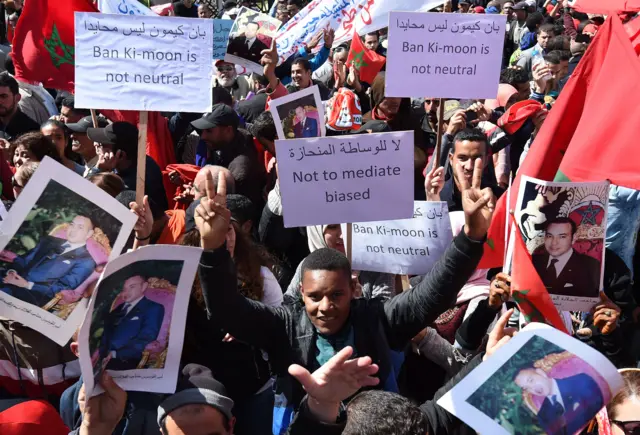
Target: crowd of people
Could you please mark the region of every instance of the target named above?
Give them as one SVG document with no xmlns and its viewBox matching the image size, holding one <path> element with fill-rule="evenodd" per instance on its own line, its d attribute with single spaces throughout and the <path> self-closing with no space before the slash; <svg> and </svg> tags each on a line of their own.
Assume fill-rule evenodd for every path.
<svg viewBox="0 0 640 435">
<path fill-rule="evenodd" d="M 435 402 L 503 345 L 523 322 L 517 305 L 510 296 L 511 277 L 500 270 L 477 269 L 495 205 L 508 187 L 560 93 L 605 19 L 601 16 L 588 16 L 571 9 L 569 0 L 451 0 L 437 11 L 508 16 L 498 96 L 494 100 L 466 101 L 428 97 L 398 98 L 385 96 L 385 71 L 379 72 L 370 84 L 362 81 L 358 69 L 347 65 L 349 43 L 335 45 L 333 31 L 322 30 L 304 48 L 279 65 L 275 48 L 264 49 L 259 55 L 264 74 L 239 74 L 235 64 L 217 60 L 212 87 L 214 105 L 210 113 L 164 113 L 176 161 L 164 167 L 147 155 L 144 203 L 136 204 L 138 126 L 111 118 L 108 110 L 93 119 L 90 111 L 76 107 L 72 94 L 16 81 L 7 24 L 19 19 L 23 0 L 0 1 L 0 51 L 5 56 L 0 77 L 0 178 L 3 203 L 8 210 L 47 156 L 101 188 L 139 216 L 127 249 L 155 244 L 197 246 L 204 250 L 189 304 L 179 378 L 174 395 L 124 391 L 105 373 L 100 381 L 105 393 L 87 398 L 79 371 L 77 335 L 62 348 L 45 336 L 12 321 L 0 319 L 0 433 L 162 434 L 429 434 L 433 435 L 474 433 L 470 428 Z M 273 99 L 317 85 L 326 108 L 326 135 L 363 134 L 393 131 L 414 131 L 414 199 L 447 202 L 455 238 L 430 273 L 405 280 L 393 274 L 353 270 L 347 257 L 340 222 L 303 228 L 285 228 L 275 146 L 276 128 L 268 106 Z M 611 186 L 602 300 L 589 312 L 561 312 L 569 333 L 601 352 L 623 372 L 624 389 L 606 406 L 614 434 L 638 435 L 640 420 L 640 289 L 633 278 L 639 267 L 636 245 L 640 224 L 640 193 L 627 187 Z M 257 7 L 250 2 L 225 1 L 222 5 L 184 0 L 173 3 L 173 14 L 184 17 L 233 18 L 240 6 Z M 269 12 L 284 24 L 306 6 L 302 0 L 275 0 Z M 365 48 L 386 56 L 386 30 L 382 29 L 362 36 Z M 434 162 L 438 131 L 442 131 L 440 159 Z M 330 114 L 347 110 L 351 123 Z M 597 424 L 584 430 L 598 434 Z"/>
</svg>

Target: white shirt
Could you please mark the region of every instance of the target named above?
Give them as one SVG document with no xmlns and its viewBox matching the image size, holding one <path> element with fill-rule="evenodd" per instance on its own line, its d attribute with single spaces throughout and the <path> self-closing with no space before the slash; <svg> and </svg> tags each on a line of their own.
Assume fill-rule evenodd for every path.
<svg viewBox="0 0 640 435">
<path fill-rule="evenodd" d="M 556 272 L 556 276 L 559 276 L 562 271 L 566 265 L 570 258 L 573 253 L 573 249 L 571 247 L 567 252 L 557 257 L 552 257 L 550 254 L 548 262 L 547 269 L 550 265 L 553 259 L 559 260 L 554 265 Z"/>
<path fill-rule="evenodd" d="M 553 387 L 551 393 L 548 397 L 552 404 L 554 403 L 551 398 L 555 395 L 555 401 L 557 402 L 566 410 L 565 406 L 562 399 L 562 395 L 561 394 L 556 380 L 552 380 Z"/>
<path fill-rule="evenodd" d="M 87 177 L 91 171 L 97 164 L 99 159 L 99 158 L 98 154 L 95 157 L 88 162 L 86 162 L 85 166 L 85 170 L 83 174 L 83 177 Z"/>
<path fill-rule="evenodd" d="M 86 245 L 86 243 L 76 243 L 64 242 L 68 245 L 61 254 L 62 255 Z"/>
<path fill-rule="evenodd" d="M 281 288 L 272 272 L 267 268 L 263 266 L 260 270 L 261 274 L 263 278 L 263 294 L 261 302 L 268 306 L 272 307 L 276 307 L 281 305 L 283 301 L 283 293 Z"/>
<path fill-rule="evenodd" d="M 126 313 L 125 312 L 125 316 L 129 314 L 133 308 L 137 305 L 144 296 L 144 293 L 143 295 L 131 302 L 125 302 L 125 304 L 129 304 L 129 306 Z"/>
</svg>

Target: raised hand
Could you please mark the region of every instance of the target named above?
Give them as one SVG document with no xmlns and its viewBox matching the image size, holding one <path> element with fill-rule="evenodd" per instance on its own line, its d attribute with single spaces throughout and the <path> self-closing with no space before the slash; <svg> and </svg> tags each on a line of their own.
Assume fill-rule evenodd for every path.
<svg viewBox="0 0 640 435">
<path fill-rule="evenodd" d="M 277 85 L 278 81 L 275 72 L 276 67 L 278 63 L 278 58 L 277 49 L 276 45 L 275 38 L 272 38 L 271 45 L 269 49 L 263 50 L 260 52 L 262 57 L 260 62 L 263 66 L 263 74 L 269 81 L 269 86 L 273 91 Z"/>
<path fill-rule="evenodd" d="M 222 246 L 225 242 L 230 220 L 231 214 L 226 205 L 226 179 L 222 171 L 218 175 L 217 191 L 215 190 L 212 176 L 209 171 L 206 176 L 206 196 L 202 198 L 195 211 L 194 218 L 201 237 L 201 247 L 204 249 L 216 249 Z"/>
<path fill-rule="evenodd" d="M 80 431 L 81 435 L 103 435 L 111 434 L 121 419 L 124 413 L 127 397 L 127 393 L 120 388 L 109 375 L 105 371 L 102 375 L 100 383 L 105 392 L 99 395 L 89 398 L 86 397 L 84 383 L 80 390 L 78 400 L 79 408 L 83 415 Z"/>
<path fill-rule="evenodd" d="M 601 302 L 594 308 L 594 325 L 600 330 L 603 335 L 607 335 L 612 333 L 617 328 L 617 324 L 621 311 L 619 307 L 607 297 L 605 293 L 601 290 L 600 295 Z"/>
<path fill-rule="evenodd" d="M 482 360 L 485 360 L 495 353 L 498 349 L 508 342 L 516 332 L 515 328 L 506 328 L 509 319 L 513 313 L 514 309 L 510 309 L 502 315 L 489 335 L 486 347 L 486 353 Z"/>
<path fill-rule="evenodd" d="M 455 166 L 458 181 L 460 185 L 462 204 L 465 215 L 465 225 L 464 230 L 466 235 L 473 240 L 480 241 L 484 239 L 488 231 L 495 206 L 495 198 L 490 188 L 481 189 L 481 183 L 483 171 L 483 160 L 479 158 L 474 161 L 474 169 L 471 186 L 464 175 L 464 169 L 459 165 Z"/>
<path fill-rule="evenodd" d="M 145 195 L 143 199 L 143 205 L 141 206 L 135 202 L 131 202 L 129 205 L 132 212 L 137 215 L 138 219 L 134 227 L 135 235 L 137 239 L 148 239 L 151 234 L 154 221 L 147 195 Z"/>
<path fill-rule="evenodd" d="M 494 278 L 491 283 L 490 288 L 490 294 L 488 300 L 488 304 L 491 308 L 498 309 L 502 306 L 503 303 L 509 300 L 511 291 L 510 287 L 511 283 L 511 279 L 510 275 L 503 273 L 498 273 Z"/>
<path fill-rule="evenodd" d="M 426 174 L 424 188 L 425 186 L 426 197 L 427 201 L 440 201 L 440 193 L 444 186 L 444 167 L 437 167 L 437 162 L 432 162 L 434 163 L 430 171 Z"/>
<path fill-rule="evenodd" d="M 329 28 L 329 29 L 324 31 L 324 46 L 330 50 L 332 46 L 334 41 L 335 36 L 335 32 L 334 30 Z"/>
<path fill-rule="evenodd" d="M 309 40 L 309 41 L 306 45 L 307 51 L 309 52 L 315 48 L 323 37 L 323 32 L 322 30 L 318 32 Z"/>
</svg>

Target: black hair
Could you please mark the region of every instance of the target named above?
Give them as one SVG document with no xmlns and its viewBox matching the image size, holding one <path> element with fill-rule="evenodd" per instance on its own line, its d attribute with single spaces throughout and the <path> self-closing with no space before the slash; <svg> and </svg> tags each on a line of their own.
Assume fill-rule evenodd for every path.
<svg viewBox="0 0 640 435">
<path fill-rule="evenodd" d="M 11 149 L 15 151 L 15 149 L 21 146 L 25 148 L 35 156 L 37 161 L 39 162 L 43 160 L 45 156 L 51 157 L 58 162 L 61 163 L 61 158 L 53 143 L 40 132 L 36 132 L 32 131 L 24 134 L 15 139 L 12 143 Z M 11 154 L 13 158 L 13 153 L 11 153 Z"/>
<path fill-rule="evenodd" d="M 77 114 L 84 116 L 90 116 L 91 114 L 90 110 L 88 109 L 83 109 L 75 108 L 75 98 L 73 95 L 69 95 L 71 96 L 68 96 L 62 100 L 62 106 L 70 109 Z"/>
<path fill-rule="evenodd" d="M 306 71 L 311 71 L 311 67 L 310 63 L 307 59 L 301 58 L 296 58 L 292 63 L 291 65 L 299 65 Z"/>
<path fill-rule="evenodd" d="M 561 60 L 560 53 L 562 53 L 558 50 L 554 50 L 544 55 L 544 60 L 548 63 L 553 65 L 557 65 L 560 64 Z"/>
<path fill-rule="evenodd" d="M 590 24 L 594 24 L 593 23 L 590 19 L 584 19 L 586 20 L 582 20 L 578 25 L 576 29 L 579 34 L 582 34 L 584 30 L 585 27 Z"/>
<path fill-rule="evenodd" d="M 71 135 L 71 132 L 67 126 L 62 122 L 58 120 L 54 119 L 49 119 L 42 124 L 40 128 L 42 129 L 46 127 L 52 126 L 58 128 L 62 130 L 65 136 L 65 138 L 69 139 Z"/>
<path fill-rule="evenodd" d="M 534 366 L 529 363 L 524 363 L 514 371 L 511 381 L 515 383 L 515 381 L 519 374 L 524 370 L 534 370 L 535 372 L 536 368 Z"/>
<path fill-rule="evenodd" d="M 529 31 L 531 32 L 535 32 L 539 26 L 541 26 L 544 20 L 544 16 L 539 12 L 536 12 L 529 14 L 526 19 L 525 24 Z"/>
<path fill-rule="evenodd" d="M 348 49 L 346 46 L 342 45 L 339 45 L 333 49 L 333 53 L 335 54 L 337 53 L 341 53 L 344 51 L 348 51 Z"/>
<path fill-rule="evenodd" d="M 576 234 L 577 230 L 577 226 L 575 222 L 571 219 L 568 217 L 557 217 L 549 220 L 544 223 L 544 231 L 546 232 L 550 225 L 555 224 L 570 224 L 572 236 Z"/>
<path fill-rule="evenodd" d="M 488 152 L 489 147 L 489 143 L 486 134 L 481 130 L 477 128 L 465 128 L 457 133 L 454 138 L 453 145 L 451 150 L 451 154 L 455 153 L 455 144 L 458 142 L 468 141 L 473 142 L 483 142 L 485 145 L 485 152 Z"/>
<path fill-rule="evenodd" d="M 8 87 L 14 96 L 19 94 L 19 87 L 18 83 L 15 78 L 12 77 L 9 73 L 5 71 L 6 72 L 0 73 L 0 87 Z"/>
<path fill-rule="evenodd" d="M 506 68 L 501 71 L 500 76 L 500 83 L 507 84 L 516 87 L 516 84 L 529 83 L 529 77 L 527 71 L 523 69 L 519 68 Z"/>
<path fill-rule="evenodd" d="M 260 26 L 259 23 L 258 23 L 254 21 L 250 21 L 246 23 L 245 27 L 249 25 L 249 24 L 253 24 L 257 26 L 259 30 Z"/>
<path fill-rule="evenodd" d="M 224 104 L 228 106 L 233 107 L 233 98 L 228 90 L 220 86 L 216 86 L 212 88 L 212 100 L 214 105 L 220 103 Z"/>
<path fill-rule="evenodd" d="M 269 111 L 264 111 L 257 117 L 253 124 L 252 132 L 255 137 L 261 137 L 270 141 L 275 141 L 277 138 L 277 133 L 272 113 Z"/>
<path fill-rule="evenodd" d="M 4 65 L 6 71 L 10 74 L 14 76 L 15 76 L 15 68 L 11 53 L 8 53 L 5 58 Z"/>
<path fill-rule="evenodd" d="M 342 434 L 347 435 L 405 435 L 426 434 L 429 430 L 428 421 L 418 406 L 399 394 L 377 390 L 375 391 L 365 391 L 357 395 L 349 404 L 347 408 L 347 422 Z"/>
<path fill-rule="evenodd" d="M 304 8 L 303 7 L 303 2 L 300 0 L 288 0 L 287 3 L 287 5 L 297 6 L 300 9 Z"/>
<path fill-rule="evenodd" d="M 373 31 L 375 32 L 370 32 L 365 35 L 366 36 L 376 36 L 378 40 L 380 39 L 380 35 L 378 31 Z"/>
<path fill-rule="evenodd" d="M 233 218 L 241 225 L 253 219 L 255 215 L 255 208 L 252 201 L 246 196 L 238 194 L 229 194 L 227 197 L 227 207 L 230 211 Z"/>
<path fill-rule="evenodd" d="M 542 24 L 538 29 L 538 35 L 539 35 L 544 32 L 544 33 L 556 35 L 556 30 L 554 25 L 552 24 Z"/>
<path fill-rule="evenodd" d="M 569 37 L 565 35 L 557 35 L 550 39 L 547 45 L 546 49 L 548 52 L 556 50 L 565 50 L 568 45 L 570 41 Z"/>
<path fill-rule="evenodd" d="M 301 271 L 302 277 L 307 270 L 311 271 L 320 270 L 335 271 L 342 272 L 349 280 L 351 277 L 351 266 L 346 256 L 338 251 L 330 248 L 321 248 L 309 254 L 303 261 Z"/>
</svg>

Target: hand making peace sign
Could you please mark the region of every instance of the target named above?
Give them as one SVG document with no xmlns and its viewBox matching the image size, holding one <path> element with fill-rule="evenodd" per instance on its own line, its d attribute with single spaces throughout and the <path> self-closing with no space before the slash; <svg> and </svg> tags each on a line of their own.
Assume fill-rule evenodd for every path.
<svg viewBox="0 0 640 435">
<path fill-rule="evenodd" d="M 486 235 L 490 225 L 495 205 L 495 199 L 492 190 L 489 188 L 481 189 L 481 183 L 483 171 L 483 160 L 479 158 L 474 161 L 474 169 L 471 186 L 464 176 L 464 170 L 461 165 L 456 165 L 455 168 L 460 185 L 462 204 L 465 215 L 465 225 L 464 230 L 466 235 L 473 240 L 482 241 Z"/>
<path fill-rule="evenodd" d="M 201 241 L 201 247 L 204 249 L 217 249 L 225 243 L 227 233 L 230 221 L 231 214 L 226 205 L 226 177 L 220 172 L 218 177 L 217 190 L 214 190 L 214 184 L 212 176 L 209 171 L 206 176 L 206 197 L 202 198 L 194 213 L 194 217 L 196 225 L 200 233 Z"/>
</svg>

